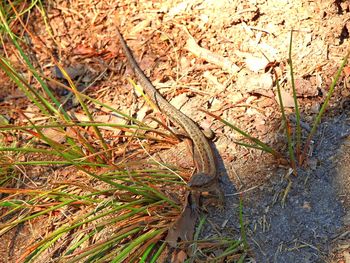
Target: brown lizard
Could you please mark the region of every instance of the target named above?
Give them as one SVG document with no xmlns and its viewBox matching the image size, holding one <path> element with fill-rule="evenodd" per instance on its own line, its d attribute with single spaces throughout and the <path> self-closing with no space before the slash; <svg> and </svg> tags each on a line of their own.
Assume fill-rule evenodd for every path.
<svg viewBox="0 0 350 263">
<path fill-rule="evenodd" d="M 180 126 L 184 130 L 186 134 L 193 142 L 193 155 L 197 170 L 195 174 L 190 179 L 188 185 L 191 189 L 199 192 L 208 191 L 215 191 L 219 198 L 222 204 L 224 196 L 218 184 L 218 176 L 213 151 L 206 137 L 193 120 L 177 109 L 166 100 L 162 96 L 153 85 L 139 66 L 126 42 L 117 28 L 117 35 L 125 55 L 138 80 L 142 86 L 145 92 L 156 106 L 174 123 Z"/>
</svg>

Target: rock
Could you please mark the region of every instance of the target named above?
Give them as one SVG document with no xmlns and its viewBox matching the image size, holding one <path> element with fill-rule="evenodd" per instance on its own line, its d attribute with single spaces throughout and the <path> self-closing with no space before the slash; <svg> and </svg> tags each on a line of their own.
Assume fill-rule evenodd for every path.
<svg viewBox="0 0 350 263">
<path fill-rule="evenodd" d="M 245 90 L 249 93 L 262 95 L 268 97 L 273 97 L 274 95 L 273 91 L 272 90 L 273 85 L 273 81 L 271 76 L 270 73 L 259 74 L 253 73 L 249 73 L 246 71 L 239 74 L 237 80 L 237 85 L 242 91 Z"/>
<path fill-rule="evenodd" d="M 298 78 L 299 79 L 295 79 L 295 85 L 296 93 L 298 97 L 313 97 L 318 96 L 319 92 L 316 86 L 317 85 L 312 85 L 311 81 L 306 79 Z"/>
<path fill-rule="evenodd" d="M 246 67 L 250 70 L 254 72 L 257 72 L 265 68 L 266 66 L 269 62 L 266 58 L 262 57 L 263 58 L 259 58 L 251 56 L 252 57 L 248 57 L 245 59 Z"/>
<path fill-rule="evenodd" d="M 292 94 L 291 94 L 286 91 L 282 89 L 281 90 L 281 94 L 282 100 L 284 107 L 289 108 L 294 108 L 295 104 L 294 106 L 294 100 Z M 280 103 L 277 92 L 276 93 L 275 98 L 278 104 L 280 104 Z"/>
</svg>

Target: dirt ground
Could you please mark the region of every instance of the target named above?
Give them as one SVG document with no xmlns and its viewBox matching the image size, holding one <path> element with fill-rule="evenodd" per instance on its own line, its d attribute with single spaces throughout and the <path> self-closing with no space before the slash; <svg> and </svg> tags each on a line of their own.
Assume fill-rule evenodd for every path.
<svg viewBox="0 0 350 263">
<path fill-rule="evenodd" d="M 197 109 L 202 109 L 212 112 L 283 152 L 287 152 L 276 90 L 275 79 L 267 69 L 269 65 L 274 65 L 279 75 L 283 101 L 292 124 L 294 117 L 294 110 L 288 60 L 290 33 L 293 28 L 292 62 L 303 124 L 303 133 L 307 134 L 317 113 L 320 108 L 336 72 L 349 48 L 350 12 L 349 1 L 301 1 L 297 0 L 203 1 L 86 1 L 82 0 L 62 1 L 47 1 L 46 9 L 50 21 L 47 27 L 39 14 L 32 13 L 28 25 L 37 38 L 30 39 L 37 63 L 47 75 L 59 78 L 50 55 L 54 55 L 63 65 L 71 69 L 71 74 L 80 81 L 82 88 L 89 86 L 84 92 L 124 112 L 142 120 L 149 110 L 143 99 L 136 96 L 133 87 L 127 82 L 127 75 L 133 76 L 129 67 L 125 67 L 125 60 L 115 34 L 115 27 L 119 27 L 142 68 L 166 99 L 197 122 L 201 127 L 212 129 L 216 136 L 214 140 L 226 198 L 225 210 L 208 207 L 208 218 L 212 224 L 207 225 L 203 235 L 209 237 L 218 231 L 222 236 L 239 238 L 238 203 L 239 194 L 244 197 L 244 213 L 251 250 L 251 262 L 335 262 L 350 263 L 350 179 L 349 174 L 350 96 L 349 65 L 342 73 L 329 107 L 313 140 L 308 166 L 299 170 L 297 178 L 291 175 L 289 169 L 276 163 L 274 159 L 265 153 L 240 146 L 234 143 L 242 139 L 241 135 Z M 14 118 L 10 110 L 19 107 L 26 110 L 26 103 L 14 85 L 5 80 L 0 91 L 0 113 Z M 284 204 L 281 199 L 290 179 L 292 185 Z M 52 39 L 47 32 L 49 27 L 52 31 Z M 58 93 L 63 91 L 56 87 Z"/>
</svg>

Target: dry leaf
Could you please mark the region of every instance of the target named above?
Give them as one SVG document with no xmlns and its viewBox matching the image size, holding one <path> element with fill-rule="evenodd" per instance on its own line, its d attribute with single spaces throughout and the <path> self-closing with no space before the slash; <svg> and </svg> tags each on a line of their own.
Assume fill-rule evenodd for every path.
<svg viewBox="0 0 350 263">
<path fill-rule="evenodd" d="M 166 240 L 170 246 L 174 248 L 178 246 L 178 242 L 188 241 L 192 241 L 195 228 L 195 224 L 198 216 L 196 210 L 191 207 L 199 203 L 199 194 L 195 193 L 187 192 L 186 197 L 186 202 L 183 211 L 177 220 L 173 225 L 168 231 L 168 236 L 167 234 Z"/>
<path fill-rule="evenodd" d="M 65 141 L 65 133 L 61 130 L 56 129 L 52 128 L 46 128 L 42 130 L 42 133 L 48 138 L 58 143 L 61 143 Z"/>
<path fill-rule="evenodd" d="M 175 250 L 175 252 L 172 257 L 172 258 L 171 262 L 176 263 L 181 263 L 185 262 L 185 261 L 188 257 L 186 252 L 182 250 L 180 250 L 177 254 Z"/>
</svg>

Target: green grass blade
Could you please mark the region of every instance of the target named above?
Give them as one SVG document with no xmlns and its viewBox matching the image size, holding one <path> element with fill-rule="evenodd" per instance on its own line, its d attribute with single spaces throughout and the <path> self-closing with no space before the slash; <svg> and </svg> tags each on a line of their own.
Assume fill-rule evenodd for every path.
<svg viewBox="0 0 350 263">
<path fill-rule="evenodd" d="M 157 229 L 153 229 L 148 232 L 140 236 L 134 240 L 130 242 L 130 243 L 127 247 L 123 249 L 119 255 L 114 258 L 111 262 L 113 263 L 117 263 L 121 262 L 126 259 L 129 254 L 136 248 L 141 244 L 154 237 L 163 233 L 166 229 L 161 229 L 155 230 Z"/>
<path fill-rule="evenodd" d="M 290 71 L 291 79 L 293 94 L 294 105 L 295 109 L 296 121 L 296 153 L 300 158 L 301 150 L 301 132 L 300 117 L 300 113 L 297 98 L 295 83 L 294 76 L 292 58 L 292 39 L 293 31 L 292 29 L 290 35 L 289 54 L 289 59 Z"/>
<path fill-rule="evenodd" d="M 19 44 L 17 40 L 17 38 L 10 28 L 5 18 L 5 14 L 2 12 L 0 12 L 0 20 L 6 32 L 10 38 L 12 42 L 13 43 L 28 67 L 32 72 L 35 79 L 39 82 L 41 87 L 45 90 L 45 92 L 56 106 L 56 107 L 60 107 L 60 103 L 54 96 L 47 85 L 39 75 L 36 71 L 30 60 L 23 50 Z M 18 16 L 17 12 L 14 8 L 13 11 L 17 14 L 17 18 L 22 22 Z M 66 117 L 68 117 L 69 116 L 65 113 Z"/>
<path fill-rule="evenodd" d="M 20 76 L 4 58 L 0 56 L 0 67 L 9 77 L 23 92 L 41 111 L 43 114 L 50 115 L 50 112 L 54 112 L 54 109 L 49 107 L 51 106 L 44 103 L 44 102 L 37 99 L 39 96 L 37 92 Z"/>
<path fill-rule="evenodd" d="M 140 125 L 142 127 L 150 127 L 138 120 L 122 112 L 117 110 L 110 106 L 96 99 L 89 97 L 89 96 L 82 93 L 77 90 L 75 92 L 70 88 L 63 84 L 51 78 L 41 75 L 42 77 L 53 83 L 58 86 L 63 88 L 75 94 L 77 94 L 83 99 L 85 99 L 92 102 L 97 105 L 107 109 L 109 110 L 118 116 L 120 116 L 132 122 L 133 123 Z"/>
<path fill-rule="evenodd" d="M 77 200 L 70 200 L 68 201 L 62 202 L 61 204 L 53 206 L 49 208 L 31 215 L 17 220 L 16 221 L 9 224 L 3 224 L 3 227 L 8 226 L 12 226 L 17 225 L 19 224 L 35 218 L 39 216 L 47 214 L 47 213 L 58 209 L 62 207 L 72 203 Z M 1 236 L 1 232 L 0 234 Z"/>
<path fill-rule="evenodd" d="M 107 240 L 102 243 L 95 245 L 90 249 L 82 253 L 78 256 L 76 256 L 71 260 L 67 261 L 67 263 L 71 263 L 78 262 L 83 258 L 89 256 L 91 257 L 86 260 L 86 262 L 96 262 L 98 257 L 99 258 L 105 256 L 104 254 L 105 250 L 107 250 L 121 240 L 128 237 L 129 236 L 135 234 L 141 230 L 141 228 L 140 227 L 136 227 L 127 232 L 122 234 L 117 233 L 119 234 L 114 235 Z"/>
<path fill-rule="evenodd" d="M 57 65 L 60 70 L 61 71 L 68 82 L 74 94 L 78 100 L 84 112 L 88 118 L 90 122 L 93 122 L 93 117 L 83 99 L 77 89 L 74 83 L 69 76 L 62 66 L 58 63 L 57 64 Z M 106 152 L 110 154 L 109 150 L 108 152 L 108 147 L 100 131 L 97 126 L 93 126 L 93 129 L 96 135 L 105 151 Z M 96 153 L 95 149 L 88 143 L 86 145 L 92 153 Z M 100 160 L 101 161 L 103 160 L 98 156 L 97 156 Z M 107 156 L 105 157 L 109 157 L 111 156 Z"/>
<path fill-rule="evenodd" d="M 259 146 L 250 144 L 237 141 L 234 141 L 235 144 L 249 148 L 255 149 L 263 151 L 270 153 L 272 153 L 263 148 Z"/>
<path fill-rule="evenodd" d="M 62 234 L 56 236 L 56 237 L 49 241 L 45 243 L 44 243 L 32 252 L 29 256 L 25 258 L 24 262 L 31 262 L 35 259 L 43 252 L 51 246 L 64 235 L 64 233 L 60 233 Z"/>
<path fill-rule="evenodd" d="M 245 229 L 245 225 L 243 215 L 243 198 L 244 197 L 240 196 L 239 207 L 239 215 L 240 229 L 241 237 L 244 247 L 245 250 L 248 250 L 248 244 Z"/>
<path fill-rule="evenodd" d="M 147 248 L 143 254 L 140 259 L 140 263 L 147 263 L 147 261 L 146 261 L 148 257 L 152 251 L 156 244 L 157 243 L 154 243 L 152 244 L 148 247 Z"/>
<path fill-rule="evenodd" d="M 286 116 L 282 98 L 279 82 L 279 79 L 276 71 L 274 69 L 274 72 L 276 80 L 276 84 L 279 102 L 282 116 L 282 120 L 283 124 L 286 134 L 288 146 L 288 150 L 290 159 L 290 163 L 293 170 L 296 174 L 296 169 L 295 156 L 294 154 L 292 140 L 290 131 L 290 127 L 287 119 Z"/>
<path fill-rule="evenodd" d="M 166 243 L 164 241 L 164 244 L 163 242 L 157 251 L 152 258 L 151 260 L 150 258 L 150 263 L 154 263 L 157 262 L 158 259 L 161 254 L 165 248 L 166 247 Z"/>
<path fill-rule="evenodd" d="M 303 160 L 305 160 L 308 149 L 312 138 L 316 132 L 319 124 L 321 121 L 322 116 L 324 113 L 328 105 L 330 99 L 333 94 L 336 85 L 343 70 L 343 69 L 347 63 L 350 54 L 350 50 L 348 52 L 344 58 L 336 74 L 334 79 L 331 84 L 325 100 L 314 122 L 311 130 L 306 141 L 305 147 L 303 153 Z"/>
<path fill-rule="evenodd" d="M 262 150 L 269 153 L 273 155 L 277 158 L 282 158 L 282 155 L 278 152 L 269 146 L 258 139 L 250 135 L 234 125 L 227 121 L 207 111 L 202 110 L 202 111 L 216 119 L 228 126 L 246 138 L 253 142 L 260 147 L 261 147 Z"/>
</svg>

